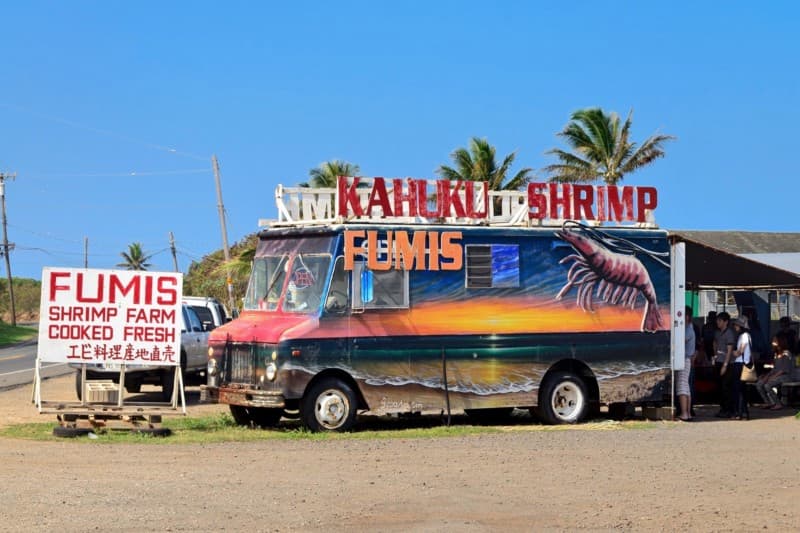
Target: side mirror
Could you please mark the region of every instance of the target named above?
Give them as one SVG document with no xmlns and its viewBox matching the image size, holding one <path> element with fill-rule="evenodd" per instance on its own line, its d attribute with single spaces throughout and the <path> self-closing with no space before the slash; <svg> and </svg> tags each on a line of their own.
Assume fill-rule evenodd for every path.
<svg viewBox="0 0 800 533">
<path fill-rule="evenodd" d="M 373 272 L 369 270 L 362 270 L 360 277 L 360 294 L 362 303 L 368 303 L 372 302 L 374 298 L 373 283 Z"/>
</svg>

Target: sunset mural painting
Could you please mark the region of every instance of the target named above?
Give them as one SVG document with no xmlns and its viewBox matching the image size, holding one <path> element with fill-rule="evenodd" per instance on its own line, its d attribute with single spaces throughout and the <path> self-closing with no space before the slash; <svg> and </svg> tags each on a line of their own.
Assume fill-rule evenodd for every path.
<svg viewBox="0 0 800 533">
<path fill-rule="evenodd" d="M 530 184 L 524 223 L 496 223 L 485 185 L 442 181 L 341 178 L 330 205 L 315 208 L 329 218 L 275 223 L 261 232 L 243 312 L 238 319 L 212 331 L 209 343 L 209 381 L 203 392 L 204 400 L 228 403 L 238 423 L 266 427 L 276 424 L 285 410 L 299 410 L 302 421 L 310 430 L 345 430 L 351 428 L 358 413 L 440 413 L 446 408 L 478 415 L 507 413 L 514 408 L 535 408 L 550 423 L 573 423 L 593 415 L 602 403 L 660 403 L 667 392 L 670 369 L 670 245 L 665 231 L 633 226 L 657 205 L 653 188 L 600 186 L 576 191 L 568 185 Z M 583 220 L 558 220 L 552 225 L 531 225 L 567 213 Z M 598 227 L 598 219 L 616 224 Z"/>
</svg>

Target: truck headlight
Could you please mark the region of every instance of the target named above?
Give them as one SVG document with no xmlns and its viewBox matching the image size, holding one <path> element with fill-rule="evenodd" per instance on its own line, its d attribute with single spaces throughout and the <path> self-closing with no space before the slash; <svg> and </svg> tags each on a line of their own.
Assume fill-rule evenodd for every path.
<svg viewBox="0 0 800 533">
<path fill-rule="evenodd" d="M 266 378 L 270 381 L 274 381 L 276 377 L 277 373 L 277 366 L 273 363 L 269 363 L 266 367 Z"/>
<path fill-rule="evenodd" d="M 214 376 L 217 374 L 218 368 L 216 359 L 209 359 L 207 365 L 207 375 L 210 376 Z"/>
</svg>

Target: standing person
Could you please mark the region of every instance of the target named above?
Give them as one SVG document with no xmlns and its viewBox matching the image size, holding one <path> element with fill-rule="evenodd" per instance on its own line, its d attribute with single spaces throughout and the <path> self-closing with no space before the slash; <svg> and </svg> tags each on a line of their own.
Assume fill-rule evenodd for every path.
<svg viewBox="0 0 800 533">
<path fill-rule="evenodd" d="M 677 392 L 680 410 L 679 419 L 683 421 L 688 421 L 692 419 L 691 410 L 691 399 L 690 376 L 695 352 L 697 347 L 695 331 L 692 322 L 692 308 L 686 305 L 685 310 L 685 357 L 684 368 L 676 373 Z"/>
<path fill-rule="evenodd" d="M 756 383 L 756 388 L 768 409 L 778 410 L 784 408 L 777 395 L 773 390 L 773 386 L 779 388 L 781 384 L 791 380 L 794 366 L 794 358 L 788 347 L 786 337 L 779 333 L 773 338 L 772 344 L 774 349 L 773 368 L 770 372 L 760 377 Z"/>
<path fill-rule="evenodd" d="M 730 365 L 733 358 L 733 353 L 736 342 L 736 336 L 733 330 L 729 327 L 730 323 L 730 315 L 724 311 L 716 315 L 716 321 L 718 330 L 715 335 L 714 345 L 715 353 L 715 366 L 716 374 L 719 378 L 720 400 L 720 411 L 715 415 L 720 418 L 731 418 L 734 407 L 732 400 L 733 385 L 732 376 L 732 372 L 728 371 Z"/>
<path fill-rule="evenodd" d="M 745 386 L 741 379 L 742 369 L 744 365 L 748 365 L 748 369 L 754 363 L 751 356 L 751 351 L 752 341 L 749 332 L 748 320 L 746 316 L 742 315 L 737 318 L 733 323 L 738 337 L 736 343 L 736 349 L 733 353 L 734 357 L 732 365 L 727 371 L 731 373 L 733 409 L 732 417 L 738 420 L 749 419 L 749 411 L 747 402 L 745 396 Z"/>
<path fill-rule="evenodd" d="M 706 357 L 709 361 L 713 362 L 715 354 L 714 351 L 714 343 L 715 335 L 718 330 L 716 321 L 717 315 L 716 311 L 709 311 L 707 315 L 706 320 L 702 327 L 701 333 L 703 345 Z"/>
<path fill-rule="evenodd" d="M 777 333 L 785 336 L 788 350 L 793 353 L 797 353 L 797 333 L 791 326 L 791 318 L 788 316 L 782 316 L 779 321 L 779 329 Z"/>
</svg>

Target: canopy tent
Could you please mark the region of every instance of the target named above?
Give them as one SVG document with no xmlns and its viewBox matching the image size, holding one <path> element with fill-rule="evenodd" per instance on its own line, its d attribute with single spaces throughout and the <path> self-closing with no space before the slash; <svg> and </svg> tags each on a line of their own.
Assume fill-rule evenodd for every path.
<svg viewBox="0 0 800 533">
<path fill-rule="evenodd" d="M 684 242 L 686 247 L 686 285 L 688 290 L 719 289 L 800 289 L 800 275 L 720 249 L 698 241 L 680 232 L 669 232 L 671 242 Z"/>
</svg>

